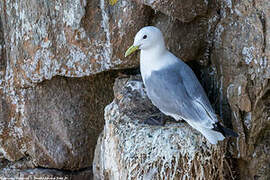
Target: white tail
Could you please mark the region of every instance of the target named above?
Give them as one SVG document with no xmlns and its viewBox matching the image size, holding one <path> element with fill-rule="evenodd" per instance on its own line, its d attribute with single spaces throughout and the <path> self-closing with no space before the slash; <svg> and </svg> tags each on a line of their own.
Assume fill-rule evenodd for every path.
<svg viewBox="0 0 270 180">
<path fill-rule="evenodd" d="M 190 122 L 189 120 L 188 122 L 193 128 L 197 130 L 212 144 L 217 144 L 218 141 L 221 141 L 225 139 L 225 138 L 222 134 L 222 133 L 212 130 L 208 128 L 203 127 L 198 124 Z"/>
<path fill-rule="evenodd" d="M 200 128 L 200 130 L 198 129 L 196 130 L 199 130 L 206 138 L 211 144 L 217 144 L 218 141 L 221 141 L 225 139 L 225 138 L 221 133 L 210 129 L 204 128 Z"/>
</svg>

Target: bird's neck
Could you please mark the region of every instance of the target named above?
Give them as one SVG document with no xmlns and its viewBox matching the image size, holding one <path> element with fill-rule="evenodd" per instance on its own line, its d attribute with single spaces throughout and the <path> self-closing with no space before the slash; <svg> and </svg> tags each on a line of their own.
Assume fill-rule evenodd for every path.
<svg viewBox="0 0 270 180">
<path fill-rule="evenodd" d="M 145 79 L 149 77 L 153 71 L 157 71 L 164 68 L 170 64 L 171 63 L 166 60 L 166 56 L 169 56 L 170 53 L 169 53 L 165 47 L 166 46 L 155 46 L 154 48 L 143 50 L 141 50 L 140 57 L 140 68 L 142 77 L 144 82 L 145 82 Z"/>
<path fill-rule="evenodd" d="M 155 56 L 159 56 L 163 54 L 163 53 L 167 51 L 166 47 L 165 46 L 164 40 L 160 40 L 160 42 L 155 44 L 148 48 L 140 50 L 142 51 L 140 52 L 147 55 L 148 54 L 152 56 L 154 55 Z"/>
</svg>

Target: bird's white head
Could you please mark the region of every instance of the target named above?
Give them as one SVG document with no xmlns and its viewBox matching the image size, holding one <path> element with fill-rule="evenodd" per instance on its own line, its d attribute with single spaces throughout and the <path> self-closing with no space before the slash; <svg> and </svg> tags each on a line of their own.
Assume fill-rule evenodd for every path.
<svg viewBox="0 0 270 180">
<path fill-rule="evenodd" d="M 157 28 L 153 26 L 145 26 L 147 27 L 143 27 L 140 31 L 138 31 L 134 39 L 134 42 L 132 46 L 126 51 L 125 56 L 125 57 L 129 55 L 138 49 L 144 50 L 155 49 L 153 48 L 157 49 L 157 48 L 161 50 L 165 49 L 165 46 L 163 36 L 161 31 Z"/>
</svg>

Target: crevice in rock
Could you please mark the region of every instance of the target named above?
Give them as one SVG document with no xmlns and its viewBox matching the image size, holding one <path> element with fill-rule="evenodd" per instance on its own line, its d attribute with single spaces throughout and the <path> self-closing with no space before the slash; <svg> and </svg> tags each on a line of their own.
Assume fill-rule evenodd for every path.
<svg viewBox="0 0 270 180">
<path fill-rule="evenodd" d="M 3 74 L 0 74 L 0 78 L 1 80 L 3 79 L 6 66 L 6 60 L 5 53 L 6 55 L 5 47 L 4 34 L 3 25 L 1 17 L 0 18 L 0 72 Z"/>
<path fill-rule="evenodd" d="M 245 111 L 241 111 L 239 108 L 239 117 L 240 115 L 239 119 L 240 118 L 244 133 L 245 137 L 245 141 L 248 145 L 249 139 L 248 134 L 249 136 L 249 131 L 246 125 L 245 124 L 244 120 L 246 115 L 246 112 Z"/>
<path fill-rule="evenodd" d="M 88 171 L 92 171 L 92 166 L 86 167 L 87 168 L 83 168 L 76 170 L 67 170 L 63 169 L 49 168 L 42 167 L 38 166 L 38 167 L 24 170 L 27 171 L 36 169 L 39 170 L 47 170 L 53 172 L 58 172 L 62 173 L 66 175 L 74 175 L 78 174 L 82 172 Z"/>
<path fill-rule="evenodd" d="M 149 7 L 150 14 L 149 12 L 150 15 L 147 23 L 149 24 L 147 25 L 154 25 L 152 23 L 155 18 L 155 16 L 157 13 L 161 13 L 158 11 L 156 11 L 149 6 L 145 5 L 148 9 Z"/>
<path fill-rule="evenodd" d="M 238 166 L 237 159 L 234 158 L 230 155 L 232 154 L 226 153 L 225 158 L 226 158 L 225 161 L 226 161 L 224 167 L 226 173 L 225 174 L 224 180 L 225 179 L 230 179 L 235 180 L 240 179 L 240 173 L 239 173 L 240 171 Z"/>
<path fill-rule="evenodd" d="M 89 167 L 74 171 L 58 169 L 40 167 L 32 168 L 21 169 L 12 167 L 5 168 L 3 171 L 0 171 L 0 177 L 6 179 L 4 178 L 11 179 L 15 179 L 23 177 L 26 179 L 55 179 L 62 178 L 60 179 L 80 180 L 92 180 L 93 178 L 92 166 L 89 166 Z"/>
<path fill-rule="evenodd" d="M 266 28 L 265 15 L 262 11 L 261 13 L 258 13 L 259 18 L 262 25 L 263 37 L 264 38 L 263 41 L 263 49 L 262 50 L 263 54 L 265 54 L 266 44 L 267 37 L 266 36 Z"/>
<path fill-rule="evenodd" d="M 220 85 L 218 81 L 218 76 L 216 70 L 211 67 L 205 67 L 201 69 L 200 69 L 197 76 L 206 92 L 210 102 L 211 102 L 212 106 L 216 113 L 221 119 L 223 124 L 228 128 L 232 128 L 232 123 L 231 116 L 232 112 L 227 98 L 220 89 Z"/>
<path fill-rule="evenodd" d="M 129 75 L 135 75 L 140 74 L 140 68 L 138 67 L 134 67 L 136 68 L 132 68 L 119 70 L 118 74 L 121 73 L 125 75 L 131 76 Z"/>
</svg>

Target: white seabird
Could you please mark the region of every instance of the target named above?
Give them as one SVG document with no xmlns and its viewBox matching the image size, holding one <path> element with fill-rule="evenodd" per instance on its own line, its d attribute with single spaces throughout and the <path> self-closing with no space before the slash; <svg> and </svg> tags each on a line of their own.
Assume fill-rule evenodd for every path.
<svg viewBox="0 0 270 180">
<path fill-rule="evenodd" d="M 216 115 L 202 87 L 191 68 L 178 58 L 166 49 L 162 33 L 158 28 L 152 26 L 148 26 L 141 29 L 135 36 L 134 43 L 126 52 L 125 56 L 127 56 L 140 48 L 140 69 L 143 81 L 146 88 L 147 95 L 155 106 L 162 112 L 167 115 L 172 117 L 176 120 L 184 120 L 195 129 L 202 133 L 210 143 L 215 144 L 219 141 L 223 141 L 225 137 L 230 136 L 236 137 L 239 135 L 231 130 L 224 127 L 219 123 Z"/>
</svg>

